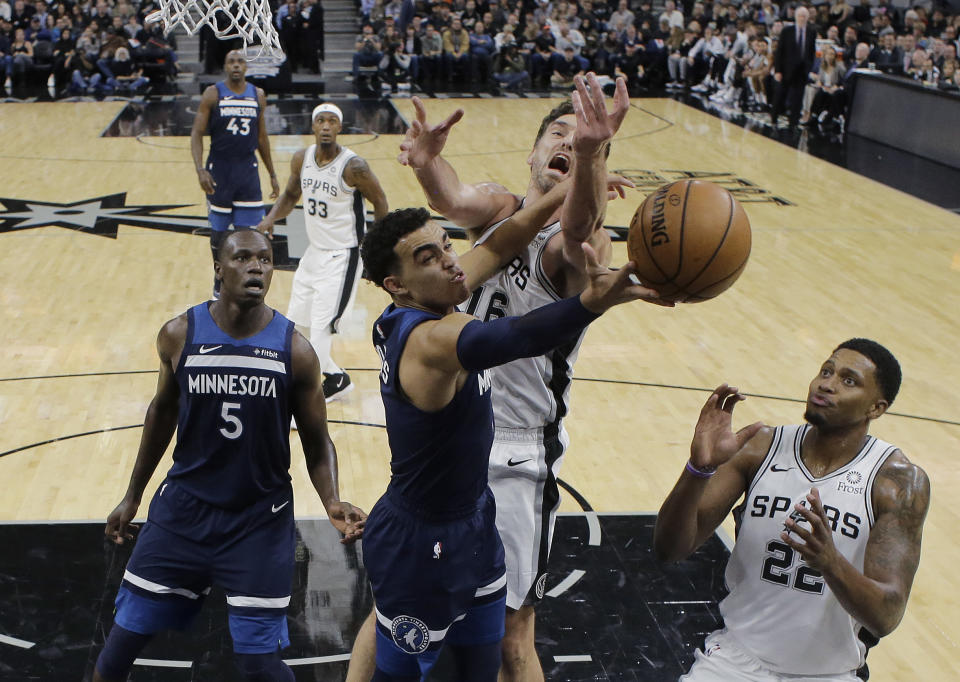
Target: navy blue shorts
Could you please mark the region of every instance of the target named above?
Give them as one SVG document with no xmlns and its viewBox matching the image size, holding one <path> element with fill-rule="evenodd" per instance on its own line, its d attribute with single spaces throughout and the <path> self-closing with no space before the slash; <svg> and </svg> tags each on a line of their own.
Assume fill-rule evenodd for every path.
<svg viewBox="0 0 960 682">
<path fill-rule="evenodd" d="M 295 550 L 295 533 L 292 488 L 288 484 L 247 508 L 237 511 L 211 506 L 185 491 L 169 478 L 159 488 L 151 503 L 147 521 L 139 533 L 116 600 L 116 623 L 133 632 L 151 634 L 167 629 L 187 629 L 213 584 L 221 585 L 227 596 L 230 629 L 236 653 L 271 653 L 289 645 L 286 612 L 290 599 Z"/>
<path fill-rule="evenodd" d="M 254 155 L 248 158 L 232 159 L 208 158 L 206 168 L 211 174 L 215 183 L 214 194 L 208 196 L 209 219 L 214 230 L 225 230 L 231 224 L 237 227 L 254 227 L 261 221 L 264 215 L 262 196 L 257 160 Z"/>
<path fill-rule="evenodd" d="M 476 511 L 465 517 L 449 520 L 427 520 L 407 508 L 397 494 L 389 489 L 371 511 L 365 527 L 363 543 L 364 563 L 371 581 L 378 624 L 377 665 L 390 674 L 416 674 L 419 656 L 424 658 L 419 669 L 425 672 L 423 663 L 432 662 L 445 640 L 465 647 L 489 644 L 502 639 L 504 630 L 506 583 L 503 547 L 495 524 L 495 506 L 492 493 L 487 488 Z"/>
</svg>

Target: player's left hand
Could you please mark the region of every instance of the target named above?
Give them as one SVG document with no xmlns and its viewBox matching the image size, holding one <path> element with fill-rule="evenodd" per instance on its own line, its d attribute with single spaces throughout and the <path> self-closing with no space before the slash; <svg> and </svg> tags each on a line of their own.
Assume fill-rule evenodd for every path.
<svg viewBox="0 0 960 682">
<path fill-rule="evenodd" d="M 821 501 L 818 489 L 814 486 L 806 497 L 809 506 L 795 505 L 794 510 L 810 525 L 809 530 L 790 517 L 784 522 L 787 530 L 781 533 L 781 539 L 801 555 L 809 566 L 824 573 L 828 572 L 838 558 L 839 554 L 833 541 L 833 534 L 831 521 L 826 514 Z"/>
<path fill-rule="evenodd" d="M 612 112 L 607 111 L 604 92 L 595 73 L 589 72 L 585 79 L 579 75 L 574 78 L 575 90 L 571 96 L 577 121 L 577 128 L 574 134 L 573 147 L 575 153 L 589 155 L 600 153 L 605 145 L 616 133 L 625 117 L 629 108 L 629 99 L 625 79 L 617 77 L 614 98 L 614 107 Z"/>
<path fill-rule="evenodd" d="M 279 196 L 280 188 L 279 184 L 278 179 L 275 174 L 270 177 L 271 191 L 270 198 L 275 199 Z"/>
<path fill-rule="evenodd" d="M 345 536 L 341 540 L 341 544 L 349 544 L 361 538 L 362 536 L 367 516 L 362 510 L 345 501 L 331 503 L 327 510 L 327 514 L 332 525 Z"/>
</svg>

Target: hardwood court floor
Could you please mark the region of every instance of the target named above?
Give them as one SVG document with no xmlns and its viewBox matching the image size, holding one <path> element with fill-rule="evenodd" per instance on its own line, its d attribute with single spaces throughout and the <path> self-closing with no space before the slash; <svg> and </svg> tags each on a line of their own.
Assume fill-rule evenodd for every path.
<svg viewBox="0 0 960 682">
<path fill-rule="evenodd" d="M 682 468 L 695 419 L 707 390 L 726 380 L 755 395 L 738 409 L 736 422 L 796 423 L 808 382 L 837 342 L 864 335 L 884 343 L 899 357 L 906 378 L 892 413 L 877 421 L 872 433 L 898 445 L 930 474 L 933 496 L 920 568 L 903 624 L 869 655 L 875 680 L 953 680 L 958 643 L 957 510 L 949 501 L 960 497 L 960 412 L 956 395 L 960 368 L 952 352 L 960 335 L 960 217 L 671 100 L 635 100 L 610 156 L 610 167 L 631 174 L 648 192 L 658 184 L 696 171 L 737 190 L 754 227 L 752 260 L 735 288 L 714 302 L 667 310 L 640 304 L 616 309 L 593 325 L 581 351 L 568 422 L 572 443 L 561 475 L 600 512 L 655 511 Z M 100 134 L 123 109 L 124 103 L 5 104 L 0 111 L 0 195 L 21 201 L 0 214 L 0 265 L 7 280 L 0 293 L 3 352 L 0 356 L 0 522 L 103 519 L 123 493 L 134 460 L 144 412 L 156 382 L 155 337 L 161 323 L 208 296 L 212 272 L 205 238 L 119 223 L 115 239 L 91 233 L 95 217 L 119 205 L 93 199 L 125 192 L 124 206 L 187 205 L 165 213 L 195 217 L 205 212 L 185 137 L 100 138 Z M 359 389 L 328 410 L 340 459 L 342 496 L 369 509 L 387 484 L 387 454 L 383 424 L 368 326 L 387 302 L 384 294 L 362 283 L 355 315 L 333 352 L 351 373 Z M 463 105 L 468 113 L 451 135 L 446 155 L 467 182 L 498 181 L 521 193 L 529 176 L 524 162 L 549 100 L 429 100 L 428 113 L 434 122 Z M 394 162 L 400 136 L 367 134 L 340 138 L 368 160 L 386 189 L 391 208 L 425 203 L 411 172 Z M 294 473 L 299 516 L 323 513 L 298 458 Z M 284 183 L 291 154 L 310 137 L 272 136 L 274 160 Z M 606 223 L 625 227 L 643 194 L 610 205 Z M 277 272 L 267 302 L 285 311 L 292 273 Z M 399 100 L 396 108 L 409 120 L 411 103 Z M 615 261 L 625 261 L 623 244 L 616 244 Z M 58 221 L 75 229 L 39 225 Z M 563 510 L 577 509 L 567 498 Z"/>
</svg>

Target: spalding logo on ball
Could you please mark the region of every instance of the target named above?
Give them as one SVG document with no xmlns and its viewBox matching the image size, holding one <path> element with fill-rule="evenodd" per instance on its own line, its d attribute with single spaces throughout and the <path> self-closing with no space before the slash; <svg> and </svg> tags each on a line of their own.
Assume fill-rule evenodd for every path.
<svg viewBox="0 0 960 682">
<path fill-rule="evenodd" d="M 657 290 L 662 299 L 678 302 L 693 303 L 711 299 L 729 288 L 738 278 L 747 264 L 751 248 L 751 229 L 744 209 L 727 190 L 711 182 L 700 180 L 683 180 L 662 186 L 647 198 L 636 211 L 630 225 L 627 242 L 629 259 L 636 264 L 638 277 L 644 285 Z"/>
</svg>

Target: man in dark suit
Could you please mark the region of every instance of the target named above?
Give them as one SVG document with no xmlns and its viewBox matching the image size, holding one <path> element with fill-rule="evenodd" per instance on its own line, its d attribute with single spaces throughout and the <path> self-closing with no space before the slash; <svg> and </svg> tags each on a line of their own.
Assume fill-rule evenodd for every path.
<svg viewBox="0 0 960 682">
<path fill-rule="evenodd" d="M 783 28 L 774 57 L 774 77 L 777 83 L 771 114 L 772 123 L 775 127 L 780 114 L 784 112 L 784 104 L 789 109 L 789 120 L 791 127 L 795 127 L 799 118 L 803 94 L 815 57 L 816 33 L 814 27 L 809 24 L 809 12 L 806 7 L 800 6 L 795 13 L 795 24 Z"/>
<path fill-rule="evenodd" d="M 901 48 L 896 45 L 896 36 L 893 29 L 884 29 L 881 33 L 879 39 L 879 46 L 873 49 L 870 56 L 870 61 L 876 64 L 877 69 L 886 73 L 897 75 L 903 75 L 904 54 Z"/>
</svg>

